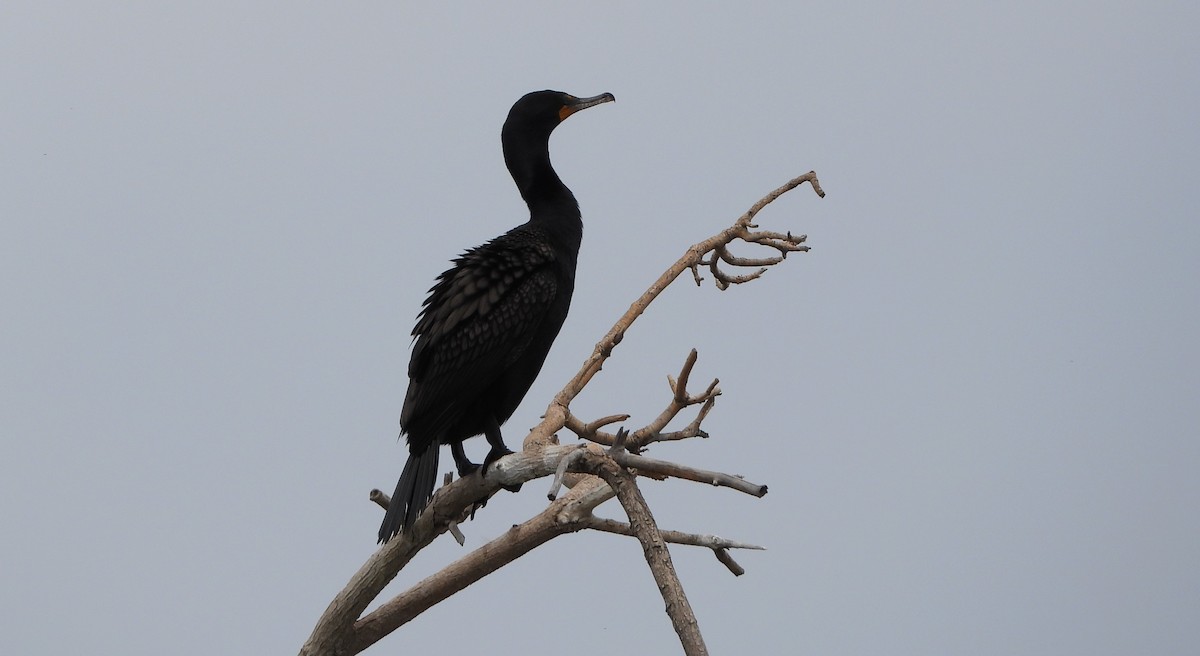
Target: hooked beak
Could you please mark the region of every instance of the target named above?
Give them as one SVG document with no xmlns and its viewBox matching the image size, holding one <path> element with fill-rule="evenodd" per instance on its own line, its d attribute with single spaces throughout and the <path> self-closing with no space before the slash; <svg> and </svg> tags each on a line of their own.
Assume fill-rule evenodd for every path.
<svg viewBox="0 0 1200 656">
<path fill-rule="evenodd" d="M 615 98 L 612 94 L 607 92 L 596 96 L 585 98 L 578 98 L 570 96 L 568 102 L 559 110 L 560 121 L 564 120 L 572 114 L 581 110 L 597 105 L 608 102 L 614 102 Z"/>
</svg>

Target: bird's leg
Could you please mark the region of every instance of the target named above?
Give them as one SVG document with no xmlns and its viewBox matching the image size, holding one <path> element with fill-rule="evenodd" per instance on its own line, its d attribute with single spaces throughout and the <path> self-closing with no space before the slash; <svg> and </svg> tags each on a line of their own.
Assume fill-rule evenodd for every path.
<svg viewBox="0 0 1200 656">
<path fill-rule="evenodd" d="M 494 417 L 489 417 L 487 423 L 485 430 L 485 436 L 491 448 L 485 457 L 482 469 L 480 471 L 481 475 L 485 475 L 488 466 L 503 457 L 514 453 L 512 450 L 508 449 L 503 440 L 500 428 L 498 423 Z M 510 492 L 518 492 L 521 488 L 521 484 L 503 487 Z"/>
<path fill-rule="evenodd" d="M 466 455 L 464 450 L 462 441 L 456 441 L 451 443 L 452 455 L 456 464 L 460 478 L 464 478 L 478 470 L 480 466 L 470 461 Z"/>
<path fill-rule="evenodd" d="M 472 462 L 466 456 L 462 441 L 451 442 L 452 453 L 461 479 L 473 474 L 477 470 L 482 471 L 479 465 Z M 476 511 L 486 506 L 489 497 L 485 497 L 473 503 L 469 510 L 469 517 L 473 520 Z"/>
<path fill-rule="evenodd" d="M 494 418 L 489 417 L 485 429 L 485 436 L 491 448 L 485 458 L 483 466 L 484 470 L 492 463 L 505 456 L 514 453 L 504 444 L 499 425 Z"/>
</svg>

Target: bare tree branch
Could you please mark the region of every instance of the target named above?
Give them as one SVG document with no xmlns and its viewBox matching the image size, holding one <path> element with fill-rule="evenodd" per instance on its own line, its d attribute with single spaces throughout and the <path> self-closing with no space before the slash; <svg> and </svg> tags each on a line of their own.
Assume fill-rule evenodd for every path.
<svg viewBox="0 0 1200 656">
<path fill-rule="evenodd" d="M 704 535 L 671 530 L 660 530 L 661 537 L 668 543 L 709 548 L 714 550 L 724 549 L 766 550 L 762 546 L 730 540 L 713 535 Z M 585 528 L 599 531 L 628 536 L 635 536 L 632 527 L 627 523 L 605 518 L 591 517 L 586 522 Z"/>
<path fill-rule="evenodd" d="M 658 470 L 681 473 L 680 477 L 708 482 L 712 479 L 741 481 L 729 475 L 692 469 L 683 465 L 645 458 L 622 452 L 611 456 L 576 445 L 561 446 L 551 445 L 534 450 L 527 450 L 502 458 L 491 466 L 486 477 L 468 476 L 440 488 L 411 529 L 398 535 L 371 556 L 329 606 L 300 654 L 356 654 L 379 638 L 367 639 L 360 632 L 361 624 L 355 623 L 367 606 L 414 555 L 461 518 L 475 503 L 502 488 L 556 473 L 563 459 L 572 459 L 567 470 L 593 474 L 601 461 L 619 469 L 613 458 L 648 471 Z M 484 557 L 482 549 L 495 567 L 483 570 L 471 569 L 481 577 L 559 534 L 584 528 L 582 521 L 595 506 L 612 496 L 613 490 L 594 478 L 595 483 L 578 485 L 540 514 L 527 522 L 524 530 L 507 532 L 512 542 L 492 542 L 469 554 L 464 560 Z M 432 599 L 431 604 L 446 598 L 437 593 L 410 591 L 383 605 L 372 614 L 371 631 L 389 626 L 379 637 L 408 621 L 407 615 L 421 599 Z M 371 499 L 382 508 L 388 501 L 385 495 L 372 493 Z M 741 486 L 727 486 L 753 494 L 756 487 L 743 481 Z M 573 500 L 577 505 L 564 515 L 558 503 L 569 503 Z M 403 601 L 409 594 L 418 594 L 417 601 Z M 380 614 L 385 609 L 396 617 Z M 452 594 L 466 585 L 447 592 Z M 418 614 L 429 607 L 417 609 Z"/>
<path fill-rule="evenodd" d="M 513 527 L 500 536 L 439 571 L 381 606 L 355 623 L 348 653 L 360 652 L 431 607 L 555 537 L 585 528 L 593 507 L 613 495 L 606 485 L 598 481 L 593 485 L 574 488 L 530 520 Z"/>
<path fill-rule="evenodd" d="M 606 433 L 600 433 L 599 429 L 612 424 L 628 420 L 631 415 L 624 414 L 612 415 L 586 423 L 586 424 L 572 414 L 568 413 L 563 426 L 575 433 L 580 438 L 610 446 L 612 434 Z M 600 441 L 604 438 L 594 439 L 598 435 L 608 435 L 607 441 Z"/>
<path fill-rule="evenodd" d="M 731 226 L 717 234 L 688 248 L 684 255 L 663 273 L 631 306 L 595 347 L 593 353 L 585 362 L 582 368 L 554 398 L 542 423 L 554 426 L 547 434 L 555 432 L 562 427 L 567 407 L 602 366 L 631 325 L 662 292 L 683 272 L 691 269 L 699 281 L 699 276 L 695 269 L 708 253 L 735 240 L 755 242 L 770 239 L 784 245 L 796 246 L 795 250 L 808 250 L 802 244 L 806 239 L 805 235 L 793 236 L 789 233 L 783 236 L 773 233 L 754 234 L 751 229 L 757 227 L 750 222 L 761 210 L 784 194 L 807 181 L 821 198 L 825 195 L 813 170 L 789 181 L 765 196 L 757 202 Z"/>
<path fill-rule="evenodd" d="M 714 379 L 702 394 L 692 396 L 687 390 L 687 385 L 698 355 L 696 350 L 692 348 L 677 379 L 668 375 L 668 383 L 673 395 L 668 405 L 651 423 L 628 435 L 624 448 L 635 454 L 640 453 L 645 446 L 653 442 L 674 441 L 695 437 L 707 438 L 708 434 L 701 429 L 701 424 L 715 403 L 716 397 L 720 395 L 719 380 Z M 628 419 L 628 415 L 614 415 L 585 424 L 569 412 L 564 426 L 577 434 L 580 438 L 606 446 L 614 446 L 616 435 L 598 429 L 603 426 Z M 683 410 L 695 404 L 704 404 L 697 415 L 683 430 L 663 433 L 663 429 Z"/>
<path fill-rule="evenodd" d="M 735 576 L 740 576 L 746 572 L 733 558 L 725 548 L 715 548 L 713 551 L 718 561 L 725 565 Z"/>
<path fill-rule="evenodd" d="M 767 494 L 768 486 L 752 483 L 739 476 L 699 469 L 663 460 L 654 459 L 629 453 L 616 453 L 611 455 L 618 464 L 642 472 L 647 472 L 729 488 L 760 498 Z"/>
<path fill-rule="evenodd" d="M 684 271 L 690 270 L 699 285 L 699 266 L 708 266 L 719 289 L 756 278 L 791 252 L 808 250 L 805 236 L 757 230 L 752 221 L 758 212 L 786 192 L 808 181 L 818 195 L 825 196 L 813 171 L 793 179 L 758 201 L 728 229 L 692 246 L 635 301 L 596 346 L 577 374 L 555 395 L 542 420 L 525 439 L 523 452 L 502 458 L 487 470 L 487 477 L 471 476 L 440 487 L 416 523 L 375 552 L 331 602 L 300 651 L 301 655 L 354 655 L 434 604 L 557 535 L 593 527 L 592 508 L 617 494 L 630 519 L 629 530 L 640 540 L 686 654 L 706 654 L 696 621 L 673 568 L 663 539 L 628 467 L 649 475 L 670 476 L 724 486 L 757 496 L 765 495 L 767 486 L 751 484 L 739 477 L 629 454 L 653 442 L 707 436 L 699 427 L 720 393 L 715 379 L 703 394 L 689 396 L 685 387 L 695 361 L 694 350 L 676 382 L 672 381 L 672 407 L 606 455 L 597 449 L 559 446 L 555 433 L 566 426 L 585 439 L 612 446 L 617 438 L 599 429 L 629 418 L 619 414 L 586 423 L 571 415 L 569 405 L 599 371 L 637 317 Z M 555 474 L 554 496 L 558 495 L 559 481 L 572 488 L 535 516 L 362 618 L 363 611 L 419 550 L 453 527 L 500 488 Z M 719 559 L 737 575 L 741 570 L 728 554 L 729 548 L 754 548 L 716 538 L 668 532 L 671 537 L 703 538 Z M 733 255 L 727 247 L 735 240 L 774 249 L 777 257 L 753 258 Z M 661 431 L 681 409 L 700 403 L 701 409 L 688 427 L 670 434 Z M 726 274 L 718 265 L 763 267 L 755 272 L 741 275 Z M 389 500 L 384 493 L 373 490 L 371 500 L 385 508 Z M 572 472 L 600 474 L 603 480 Z"/>
<path fill-rule="evenodd" d="M 510 485 L 550 474 L 556 470 L 559 459 L 575 447 L 550 446 L 535 452 L 523 452 L 502 459 L 489 468 L 487 477 L 467 476 L 439 489 L 412 527 L 393 538 L 370 557 L 326 609 L 300 653 L 307 655 L 354 654 L 350 647 L 354 644 L 354 623 L 366 608 L 419 550 L 425 547 L 480 500 L 497 491 L 503 485 Z"/>
<path fill-rule="evenodd" d="M 666 544 L 658 530 L 655 520 L 631 473 L 610 461 L 598 461 L 593 472 L 601 476 L 615 491 L 630 520 L 630 526 L 642 545 L 645 558 L 657 583 L 665 604 L 665 608 L 687 656 L 704 656 L 708 653 L 696 619 L 674 567 Z"/>
<path fill-rule="evenodd" d="M 563 482 L 568 469 L 582 456 L 585 449 L 581 446 L 575 451 L 570 453 L 561 459 L 552 481 L 550 490 L 547 495 L 550 502 L 555 500 Z"/>
</svg>

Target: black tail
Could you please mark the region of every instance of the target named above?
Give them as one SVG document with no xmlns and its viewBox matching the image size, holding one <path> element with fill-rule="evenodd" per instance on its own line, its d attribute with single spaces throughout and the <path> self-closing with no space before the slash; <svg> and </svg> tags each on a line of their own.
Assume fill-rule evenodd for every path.
<svg viewBox="0 0 1200 656">
<path fill-rule="evenodd" d="M 433 493 L 438 466 L 439 445 L 435 443 L 430 445 L 421 454 L 410 454 L 399 480 L 384 519 L 379 530 L 378 541 L 384 543 L 401 531 L 410 528 L 428 503 Z"/>
</svg>

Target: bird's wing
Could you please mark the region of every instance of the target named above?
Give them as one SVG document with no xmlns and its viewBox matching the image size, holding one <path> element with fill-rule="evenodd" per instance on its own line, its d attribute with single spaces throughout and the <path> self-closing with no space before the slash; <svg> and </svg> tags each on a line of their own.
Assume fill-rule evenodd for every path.
<svg viewBox="0 0 1200 656">
<path fill-rule="evenodd" d="M 554 268 L 555 252 L 550 245 L 517 232 L 511 232 L 457 257 L 452 268 L 441 274 L 426 301 L 413 332 L 416 341 L 409 365 L 410 385 L 420 386 L 403 413 L 409 415 L 423 407 L 447 405 L 450 397 L 470 397 L 466 392 L 485 386 L 524 352 L 556 297 L 558 286 Z"/>
</svg>

